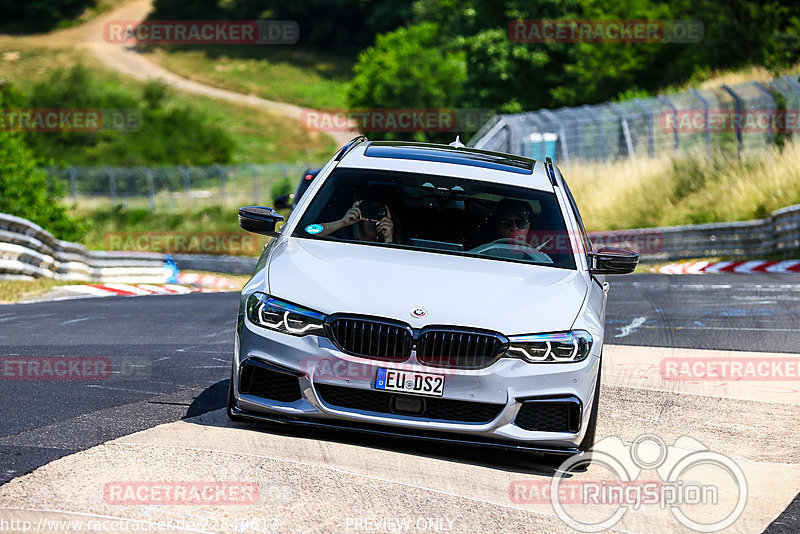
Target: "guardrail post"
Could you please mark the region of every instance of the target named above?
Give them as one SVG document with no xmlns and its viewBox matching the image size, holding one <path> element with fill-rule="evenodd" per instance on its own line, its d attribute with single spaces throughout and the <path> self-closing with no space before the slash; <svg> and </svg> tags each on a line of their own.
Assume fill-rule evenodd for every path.
<svg viewBox="0 0 800 534">
<path fill-rule="evenodd" d="M 760 83 L 754 80 L 753 84 L 766 98 L 767 105 L 768 123 L 766 141 L 769 145 L 772 141 L 773 134 L 772 130 L 773 110 L 772 102 L 773 98 L 772 94 Z"/>
<path fill-rule="evenodd" d="M 673 130 L 674 144 L 674 151 L 678 152 L 679 148 L 678 122 L 677 115 L 677 109 L 675 105 L 665 96 L 660 96 L 659 99 L 661 101 L 672 110 L 673 114 L 673 122 L 674 126 Z"/>
<path fill-rule="evenodd" d="M 693 88 L 689 90 L 691 94 L 700 101 L 703 106 L 704 110 L 704 121 L 705 141 L 708 155 L 711 155 L 712 150 L 710 132 L 709 102 L 695 89 Z"/>
<path fill-rule="evenodd" d="M 153 173 L 150 168 L 145 168 L 145 174 L 147 183 L 148 195 L 148 206 L 150 211 L 154 211 L 154 186 Z"/>
<path fill-rule="evenodd" d="M 741 160 L 742 146 L 741 119 L 742 121 L 742 104 L 741 99 L 728 85 L 723 85 L 721 88 L 729 94 L 733 98 L 735 106 L 736 116 L 735 126 L 736 130 L 737 146 L 737 154 L 739 159 Z"/>
<path fill-rule="evenodd" d="M 77 197 L 77 171 L 73 166 L 69 166 L 69 175 L 70 183 L 71 195 L 73 199 Z"/>
</svg>

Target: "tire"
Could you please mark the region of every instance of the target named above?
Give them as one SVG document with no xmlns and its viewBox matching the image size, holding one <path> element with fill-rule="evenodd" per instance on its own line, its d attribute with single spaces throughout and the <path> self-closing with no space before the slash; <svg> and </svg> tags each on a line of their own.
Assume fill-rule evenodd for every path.
<svg viewBox="0 0 800 534">
<path fill-rule="evenodd" d="M 232 410 L 235 406 L 235 400 L 233 388 L 233 368 L 232 366 L 231 375 L 228 391 L 227 406 L 227 415 L 230 420 L 235 421 L 243 421 L 243 418 L 234 414 L 233 414 Z"/>
</svg>

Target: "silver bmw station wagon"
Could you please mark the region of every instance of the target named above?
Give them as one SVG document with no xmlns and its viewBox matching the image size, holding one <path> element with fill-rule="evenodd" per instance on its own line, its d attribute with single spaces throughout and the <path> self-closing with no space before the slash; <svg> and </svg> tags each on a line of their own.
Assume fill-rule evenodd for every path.
<svg viewBox="0 0 800 534">
<path fill-rule="evenodd" d="M 340 428 L 378 434 L 552 454 L 577 455 L 593 446 L 597 416 L 608 274 L 626 274 L 636 268 L 638 254 L 620 249 L 593 250 L 573 197 L 558 168 L 550 162 L 467 148 L 457 142 L 451 145 L 372 141 L 360 136 L 346 145 L 323 167 L 282 226 L 283 217 L 270 207 L 241 207 L 238 218 L 244 230 L 275 237 L 265 247 L 254 274 L 242 291 L 228 402 L 230 418 Z"/>
</svg>

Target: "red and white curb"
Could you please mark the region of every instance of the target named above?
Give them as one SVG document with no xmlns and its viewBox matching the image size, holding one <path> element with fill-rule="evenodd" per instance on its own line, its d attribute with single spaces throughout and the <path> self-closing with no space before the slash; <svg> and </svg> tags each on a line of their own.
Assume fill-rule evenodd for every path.
<svg viewBox="0 0 800 534">
<path fill-rule="evenodd" d="M 110 283 L 106 284 L 91 284 L 62 286 L 61 289 L 92 296 L 129 296 L 179 294 L 186 294 L 201 291 L 202 289 L 173 284 L 135 284 Z"/>
<path fill-rule="evenodd" d="M 800 273 L 800 260 L 780 260 L 774 261 L 755 260 L 751 261 L 731 261 L 709 262 L 694 262 L 674 263 L 660 267 L 656 271 L 664 274 L 707 274 L 730 273 L 745 274 L 768 273 Z"/>
<path fill-rule="evenodd" d="M 229 279 L 210 275 L 201 275 L 193 273 L 180 273 L 178 277 L 178 284 L 165 283 L 161 284 L 147 283 L 104 283 L 61 286 L 61 289 L 92 296 L 130 296 L 153 295 L 166 295 L 185 294 L 197 292 L 214 292 L 239 289 L 236 283 Z"/>
</svg>

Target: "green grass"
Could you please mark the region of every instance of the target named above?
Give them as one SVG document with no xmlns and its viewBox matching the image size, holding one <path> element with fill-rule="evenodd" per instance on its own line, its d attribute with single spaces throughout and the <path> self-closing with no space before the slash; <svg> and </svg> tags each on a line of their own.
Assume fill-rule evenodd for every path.
<svg viewBox="0 0 800 534">
<path fill-rule="evenodd" d="M 20 301 L 20 300 L 29 299 L 42 295 L 58 285 L 62 285 L 66 282 L 44 278 L 30 280 L 6 280 L 0 279 L 0 304 L 7 304 Z"/>
<path fill-rule="evenodd" d="M 225 46 L 188 49 L 177 47 L 148 48 L 147 57 L 171 71 L 198 82 L 246 94 L 252 94 L 267 99 L 318 109 L 341 109 L 346 107 L 346 92 L 353 60 L 324 56 L 306 51 L 272 46 L 249 47 Z"/>
<path fill-rule="evenodd" d="M 166 104 L 187 104 L 208 117 L 228 131 L 236 144 L 232 157 L 232 163 L 267 163 L 276 162 L 287 163 L 302 162 L 319 163 L 327 160 L 337 147 L 335 141 L 323 133 L 306 131 L 298 120 L 293 120 L 266 110 L 217 100 L 206 97 L 170 91 Z M 79 63 L 83 64 L 107 85 L 130 87 L 141 93 L 144 82 L 122 76 L 104 66 L 89 52 L 75 48 L 67 41 L 62 43 L 56 38 L 51 42 L 43 37 L 14 37 L 0 34 L 0 78 L 27 92 L 37 83 L 44 81 L 56 68 L 69 68 Z"/>
</svg>

